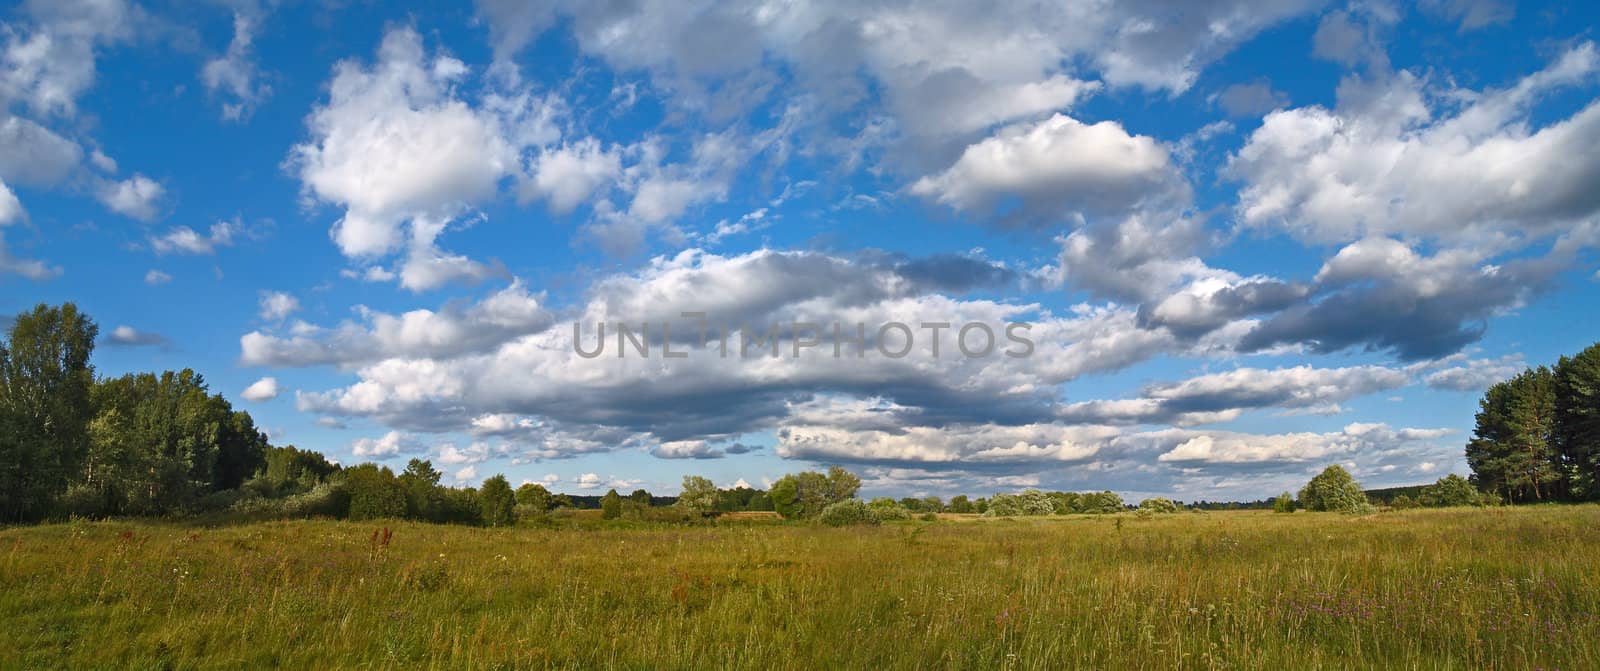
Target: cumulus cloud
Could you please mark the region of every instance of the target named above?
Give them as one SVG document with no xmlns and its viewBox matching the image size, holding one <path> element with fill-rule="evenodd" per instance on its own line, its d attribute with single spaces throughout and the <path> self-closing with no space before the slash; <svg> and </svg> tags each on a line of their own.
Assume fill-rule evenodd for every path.
<svg viewBox="0 0 1600 671">
<path fill-rule="evenodd" d="M 518 282 L 471 306 L 451 304 L 438 311 L 419 309 L 396 315 L 358 306 L 355 310 L 360 321 L 346 321 L 330 329 L 296 321 L 285 334 L 279 335 L 254 330 L 241 338 L 241 363 L 254 366 L 298 366 L 331 365 L 349 366 L 391 357 L 450 357 L 488 349 L 522 335 L 543 331 L 553 323 L 553 316 L 540 305 L 539 298 Z"/>
<path fill-rule="evenodd" d="M 82 161 L 83 151 L 76 142 L 66 138 L 33 121 L 9 115 L 0 109 L 0 179 L 16 184 L 45 187 L 57 185 L 66 180 Z"/>
<path fill-rule="evenodd" d="M 557 214 L 569 214 L 603 186 L 618 179 L 622 171 L 620 151 L 615 147 L 605 148 L 594 138 L 584 138 L 570 145 L 548 149 L 534 159 L 530 176 L 519 186 L 518 199 L 524 203 L 539 199 L 546 200 L 551 211 Z"/>
<path fill-rule="evenodd" d="M 168 283 L 173 279 L 171 275 L 162 271 L 155 269 L 151 269 L 144 275 L 144 282 L 149 285 L 159 285 Z"/>
<path fill-rule="evenodd" d="M 113 346 L 165 346 L 169 344 L 169 340 L 160 334 L 141 331 L 126 325 L 118 325 L 105 339 L 106 344 Z"/>
<path fill-rule="evenodd" d="M 165 188 L 158 182 L 142 175 L 135 175 L 129 179 L 118 181 L 107 181 L 96 195 L 105 206 L 115 212 L 138 220 L 147 221 L 154 219 L 158 214 L 159 202 L 165 192 Z"/>
<path fill-rule="evenodd" d="M 299 300 L 287 292 L 275 291 L 262 291 L 259 300 L 259 317 L 266 321 L 281 321 L 300 309 Z"/>
<path fill-rule="evenodd" d="M 248 401 L 259 402 L 275 399 L 279 393 L 279 384 L 275 377 L 263 377 L 246 387 L 241 393 L 241 397 Z"/>
<path fill-rule="evenodd" d="M 165 233 L 150 238 L 151 247 L 158 255 L 173 254 L 212 255 L 218 248 L 230 246 L 234 243 L 234 236 L 242 232 L 242 226 L 236 221 L 219 221 L 213 224 L 205 234 L 198 232 L 187 226 L 178 226 L 170 228 Z"/>
<path fill-rule="evenodd" d="M 1576 222 L 1591 219 L 1600 208 L 1600 192 L 1592 187 L 1600 178 L 1600 158 L 1572 148 L 1594 145 L 1600 138 L 1600 103 L 1587 104 L 1570 116 L 1536 127 L 1528 121 L 1534 103 L 1555 90 L 1593 80 L 1600 69 L 1600 51 L 1587 41 L 1564 52 L 1551 65 L 1503 90 L 1447 90 L 1437 97 L 1462 101 L 1455 110 L 1426 104 L 1425 81 L 1407 72 L 1367 80 L 1351 77 L 1340 87 L 1338 108 L 1312 106 L 1273 111 L 1227 164 L 1227 174 L 1242 182 L 1237 213 L 1246 225 L 1280 229 L 1309 242 L 1343 242 L 1390 234 L 1450 242 L 1481 241 L 1551 235 Z"/>
<path fill-rule="evenodd" d="M 1341 368 L 1319 368 L 1303 365 L 1289 368 L 1269 369 L 1242 368 L 1227 372 L 1201 375 L 1178 382 L 1151 385 L 1136 399 L 1080 402 L 1067 405 L 1060 413 L 1062 419 L 1078 422 L 1109 424 L 1152 424 L 1193 425 L 1230 421 L 1250 410 L 1272 408 L 1295 411 L 1318 411 L 1338 408 L 1339 403 L 1358 397 L 1407 385 L 1412 381 L 1406 372 L 1379 366 L 1364 366 Z"/>
<path fill-rule="evenodd" d="M 913 184 L 910 191 L 960 210 L 991 211 L 1009 199 L 1022 199 L 1031 217 L 1046 214 L 1056 219 L 1069 212 L 1120 215 L 1152 203 L 1187 199 L 1187 187 L 1173 165 L 1168 150 L 1151 137 L 1130 135 L 1119 124 L 1108 120 L 1088 125 L 1059 113 L 1038 123 L 1015 125 L 968 147 L 957 161 L 942 173 L 922 178 Z"/>
<path fill-rule="evenodd" d="M 253 54 L 253 43 L 260 21 L 257 9 L 234 11 L 233 36 L 225 53 L 206 62 L 200 73 L 201 80 L 209 91 L 223 95 L 227 98 L 221 105 L 221 117 L 228 121 L 241 121 L 249 118 L 255 107 L 271 94 L 271 87 L 260 81 Z"/>
<path fill-rule="evenodd" d="M 437 250 L 436 238 L 470 207 L 495 195 L 501 180 L 518 169 L 517 128 L 508 127 L 527 112 L 527 106 L 503 99 L 474 105 L 458 96 L 455 84 L 469 73 L 465 63 L 446 54 L 427 55 L 420 35 L 410 28 L 397 28 L 386 33 L 373 64 L 344 60 L 336 66 L 327 101 L 314 109 L 306 121 L 311 137 L 291 150 L 290 165 L 308 197 L 342 207 L 345 211 L 330 233 L 343 254 L 353 258 L 381 257 L 405 246 L 409 252 L 402 263 L 419 267 L 399 274 L 403 286 L 420 292 L 457 279 L 480 279 L 487 274 L 477 262 Z"/>
<path fill-rule="evenodd" d="M 1451 435 L 1454 431 L 1446 429 L 1405 429 L 1395 430 L 1384 424 L 1352 423 L 1339 432 L 1315 433 L 1308 432 L 1270 435 L 1257 435 L 1228 432 L 1210 432 L 1196 433 L 1173 431 L 1161 436 L 1167 444 L 1182 439 L 1158 456 L 1159 462 L 1222 464 L 1323 461 L 1358 454 L 1397 450 L 1410 443 L 1432 441 Z"/>
<path fill-rule="evenodd" d="M 1390 350 L 1403 360 L 1414 361 L 1448 355 L 1481 338 L 1489 317 L 1519 305 L 1548 286 L 1554 274 L 1571 263 L 1572 245 L 1559 242 L 1544 257 L 1516 258 L 1501 264 L 1487 263 L 1482 252 L 1461 249 L 1440 251 L 1431 256 L 1419 255 L 1407 244 L 1388 238 L 1368 238 L 1345 246 L 1318 271 L 1312 300 L 1288 307 L 1262 322 L 1240 341 L 1241 350 L 1252 351 L 1286 343 L 1302 343 L 1317 352 L 1331 352 L 1355 346 L 1371 350 Z"/>
<path fill-rule="evenodd" d="M 424 451 L 423 446 L 412 435 L 398 431 L 391 431 L 379 438 L 359 438 L 351 443 L 350 450 L 356 457 L 370 457 L 380 459 L 384 459 L 403 454 L 418 453 Z"/>
</svg>

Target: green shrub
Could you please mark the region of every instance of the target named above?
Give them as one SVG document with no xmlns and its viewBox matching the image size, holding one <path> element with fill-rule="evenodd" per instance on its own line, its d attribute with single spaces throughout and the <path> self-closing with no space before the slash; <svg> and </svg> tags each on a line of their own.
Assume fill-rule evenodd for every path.
<svg viewBox="0 0 1600 671">
<path fill-rule="evenodd" d="M 1297 506 L 1294 496 L 1289 492 L 1285 491 L 1276 498 L 1273 503 L 1273 509 L 1275 513 L 1292 513 L 1296 510 Z"/>
<path fill-rule="evenodd" d="M 828 526 L 875 525 L 880 524 L 880 519 L 873 508 L 858 499 L 847 499 L 830 504 L 824 508 L 818 519 L 823 524 Z"/>
<path fill-rule="evenodd" d="M 1180 510 L 1176 503 L 1164 497 L 1155 497 L 1143 500 L 1139 505 L 1139 510 L 1142 512 L 1147 511 L 1152 514 L 1161 514 L 1176 513 Z"/>
<path fill-rule="evenodd" d="M 1323 511 L 1340 512 L 1348 514 L 1367 514 L 1375 511 L 1360 486 L 1343 467 L 1336 464 L 1329 466 L 1311 480 L 1299 493 L 1299 505 L 1311 511 Z"/>
</svg>

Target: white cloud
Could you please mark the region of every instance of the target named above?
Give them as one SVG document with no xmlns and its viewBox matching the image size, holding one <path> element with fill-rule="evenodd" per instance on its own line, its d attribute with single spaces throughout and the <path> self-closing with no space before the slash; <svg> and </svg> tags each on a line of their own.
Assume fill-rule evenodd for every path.
<svg viewBox="0 0 1600 671">
<path fill-rule="evenodd" d="M 105 206 L 113 211 L 131 218 L 147 221 L 154 219 L 158 213 L 158 202 L 165 193 L 164 187 L 159 183 L 143 175 L 137 174 L 127 180 L 106 182 L 96 195 Z"/>
<path fill-rule="evenodd" d="M 1375 452 L 1396 450 L 1409 443 L 1437 440 L 1453 432 L 1445 429 L 1403 429 L 1396 431 L 1383 424 L 1352 423 L 1341 431 L 1326 433 L 1298 433 L 1267 435 L 1256 435 L 1231 432 L 1208 432 L 1193 434 L 1174 432 L 1169 435 L 1184 439 L 1159 456 L 1159 462 L 1222 464 L 1325 461 L 1357 455 L 1369 456 Z"/>
<path fill-rule="evenodd" d="M 370 257 L 388 254 L 407 242 L 415 260 L 436 262 L 435 239 L 450 222 L 474 204 L 494 196 L 501 179 L 517 169 L 517 148 L 507 139 L 500 118 L 457 97 L 455 83 L 466 74 L 466 66 L 449 55 L 426 56 L 420 35 L 409 27 L 388 31 L 371 66 L 350 59 L 337 64 L 327 101 L 314 109 L 307 120 L 311 138 L 293 148 L 290 161 L 308 196 L 345 208 L 331 235 L 346 257 Z M 432 271 L 413 277 L 425 285 Z"/>
<path fill-rule="evenodd" d="M 962 210 L 987 210 L 1008 197 L 1024 198 L 1031 213 L 1043 213 L 1057 221 L 1070 212 L 1124 214 L 1144 205 L 1186 201 L 1188 189 L 1172 165 L 1168 150 L 1150 137 L 1130 135 L 1119 124 L 1108 120 L 1088 125 L 1059 113 L 1039 123 L 1015 125 L 966 148 L 958 161 L 940 174 L 922 178 L 910 187 L 912 192 Z"/>
<path fill-rule="evenodd" d="M 150 238 L 151 248 L 158 254 L 179 254 L 210 255 L 215 253 L 218 248 L 232 246 L 235 235 L 241 232 L 241 225 L 236 221 L 218 221 L 211 226 L 208 234 L 202 234 L 186 226 L 171 227 L 166 233 Z"/>
<path fill-rule="evenodd" d="M 10 189 L 4 181 L 0 181 L 0 228 L 21 220 L 25 217 L 26 213 L 20 201 Z"/>
<path fill-rule="evenodd" d="M 45 187 L 60 184 L 70 176 L 82 160 L 83 152 L 77 143 L 59 135 L 35 122 L 0 112 L 0 179 L 11 183 Z"/>
<path fill-rule="evenodd" d="M 450 357 L 486 349 L 520 336 L 542 331 L 551 325 L 553 318 L 540 304 L 539 298 L 519 282 L 508 287 L 469 307 L 450 306 L 438 311 L 419 309 L 396 315 L 357 306 L 356 311 L 362 323 L 345 322 L 332 329 L 296 322 L 287 337 L 254 331 L 241 337 L 241 361 L 246 365 L 273 366 L 351 365 L 394 357 Z"/>
<path fill-rule="evenodd" d="M 114 346 L 163 346 L 168 344 L 168 340 L 159 334 L 147 332 L 143 332 L 126 325 L 119 325 L 111 331 L 106 338 L 107 343 Z"/>
<path fill-rule="evenodd" d="M 521 184 L 518 195 L 519 201 L 526 202 L 545 198 L 551 211 L 558 214 L 570 213 L 590 197 L 599 188 L 618 179 L 622 171 L 620 152 L 615 147 L 605 148 L 594 138 L 585 138 L 572 144 L 545 150 L 533 162 L 531 176 Z"/>
<path fill-rule="evenodd" d="M 142 9 L 119 0 L 27 2 L 21 11 L 29 20 L 25 25 L 6 25 L 4 50 L 0 57 L 0 99 L 21 99 L 37 114 L 70 116 L 76 114 L 76 100 L 94 82 L 96 49 L 131 38 L 144 20 Z"/>
<path fill-rule="evenodd" d="M 351 452 L 358 457 L 372 457 L 380 459 L 392 457 L 400 454 L 421 452 L 422 448 L 411 435 L 397 431 L 390 431 L 380 438 L 376 439 L 366 438 L 359 438 L 352 442 L 350 446 Z"/>
<path fill-rule="evenodd" d="M 262 320 L 277 322 L 300 310 L 299 300 L 287 292 L 275 291 L 264 291 L 260 293 L 258 315 Z"/>
<path fill-rule="evenodd" d="M 1572 150 L 1600 142 L 1600 103 L 1591 103 L 1567 118 L 1535 129 L 1527 120 L 1533 104 L 1555 89 L 1594 80 L 1600 69 L 1600 54 L 1590 42 L 1565 51 L 1552 65 L 1500 91 L 1447 90 L 1436 97 L 1461 101 L 1452 115 L 1424 103 L 1425 83 L 1406 71 L 1369 82 L 1351 77 L 1341 86 L 1338 109 L 1310 106 L 1272 112 L 1228 163 L 1227 172 L 1243 183 L 1237 214 L 1249 226 L 1280 228 L 1308 242 L 1339 242 L 1386 235 L 1421 237 L 1451 242 L 1541 236 L 1563 231 L 1565 224 L 1593 218 L 1600 206 L 1592 185 L 1600 172 L 1600 159 L 1593 153 Z"/>
<path fill-rule="evenodd" d="M 173 279 L 171 275 L 156 269 L 151 269 L 144 275 L 144 282 L 149 285 L 159 285 L 168 283 Z"/>
<path fill-rule="evenodd" d="M 241 397 L 248 401 L 261 402 L 276 398 L 280 392 L 277 378 L 270 377 L 263 377 L 246 387 L 241 393 Z"/>
<path fill-rule="evenodd" d="M 207 62 L 199 74 L 208 91 L 224 93 L 231 100 L 222 104 L 222 119 L 230 121 L 240 121 L 248 118 L 255 107 L 271 94 L 271 87 L 259 80 L 253 53 L 253 41 L 260 17 L 253 12 L 235 11 L 233 25 L 234 32 L 226 53 Z"/>
</svg>

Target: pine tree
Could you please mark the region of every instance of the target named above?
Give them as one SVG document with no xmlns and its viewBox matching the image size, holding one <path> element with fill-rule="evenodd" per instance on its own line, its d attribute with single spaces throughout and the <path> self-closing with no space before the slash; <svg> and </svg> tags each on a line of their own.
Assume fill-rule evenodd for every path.
<svg viewBox="0 0 1600 671">
<path fill-rule="evenodd" d="M 1553 441 L 1571 477 L 1570 487 L 1574 497 L 1592 499 L 1600 498 L 1600 418 L 1600 342 L 1574 356 L 1562 358 L 1555 369 L 1553 383 L 1555 399 Z"/>
</svg>

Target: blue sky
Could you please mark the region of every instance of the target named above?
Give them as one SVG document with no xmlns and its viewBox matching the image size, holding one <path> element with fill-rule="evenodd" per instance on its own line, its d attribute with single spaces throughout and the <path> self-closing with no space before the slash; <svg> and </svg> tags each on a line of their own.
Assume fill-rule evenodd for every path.
<svg viewBox="0 0 1600 671">
<path fill-rule="evenodd" d="M 1477 397 L 1488 383 L 1592 343 L 1600 230 L 1600 67 L 1595 8 L 1579 3 L 1437 0 L 1419 3 L 1205 0 L 1172 12 L 1138 3 L 770 3 L 482 1 L 455 7 L 283 2 L 139 3 L 90 0 L 13 3 L 0 18 L 0 313 L 74 300 L 101 323 L 100 373 L 191 367 L 271 431 L 274 441 L 319 450 L 344 463 L 432 458 L 457 483 L 501 473 L 579 494 L 640 487 L 669 494 L 684 473 L 759 485 L 788 471 L 840 463 L 864 475 L 867 494 L 980 495 L 1032 486 L 1211 499 L 1255 499 L 1294 487 L 1327 463 L 1346 463 L 1367 486 L 1420 483 L 1459 471 Z M 659 324 L 671 321 L 675 343 L 690 345 L 685 311 L 706 312 L 712 323 L 912 325 L 911 355 L 833 359 L 827 346 L 791 355 L 795 330 L 785 327 L 782 356 L 660 358 Z M 921 323 L 1031 324 L 1032 356 L 952 357 L 954 328 L 936 336 Z M 651 322 L 654 356 L 575 355 L 572 326 Z"/>
</svg>

